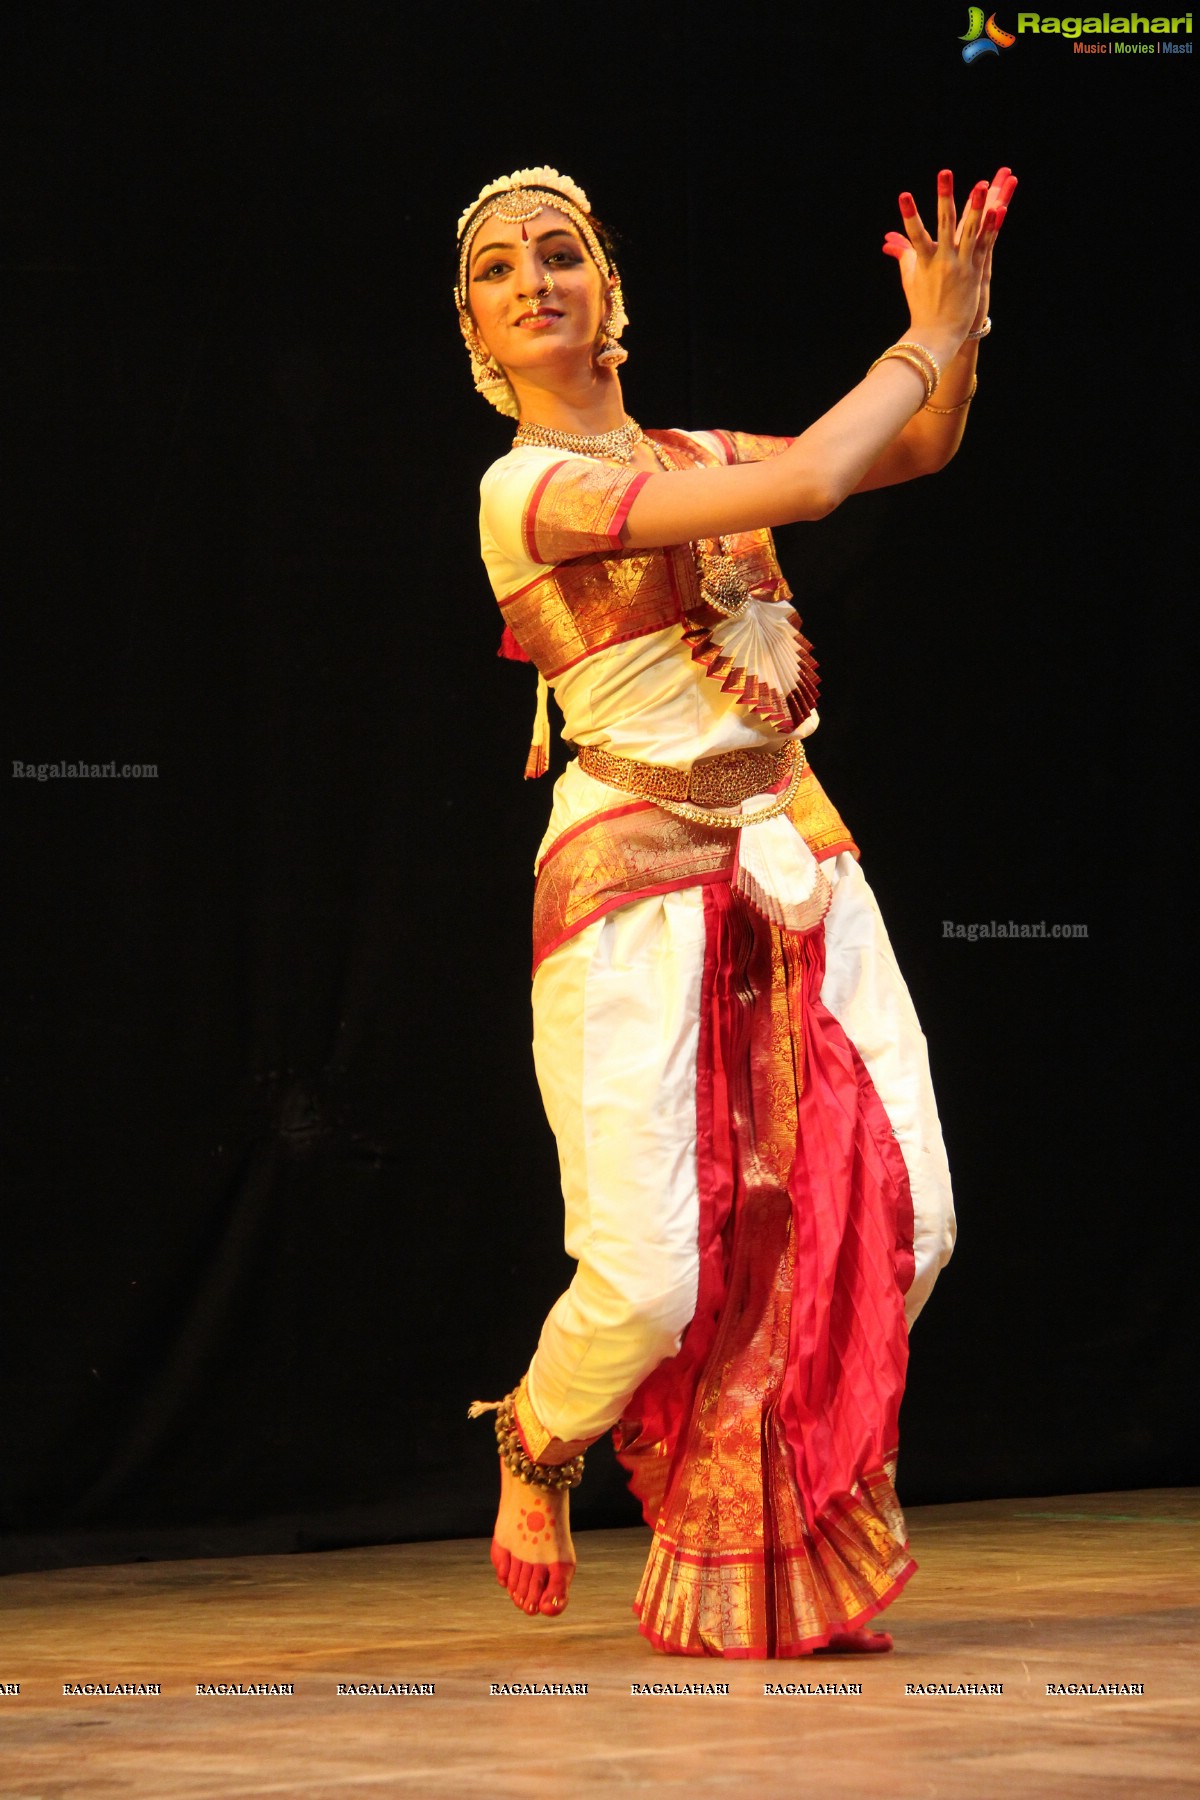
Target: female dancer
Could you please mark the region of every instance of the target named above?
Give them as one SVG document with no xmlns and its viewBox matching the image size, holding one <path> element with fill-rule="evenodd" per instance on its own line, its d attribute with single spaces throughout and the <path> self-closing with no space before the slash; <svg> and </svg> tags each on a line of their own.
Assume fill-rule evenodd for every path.
<svg viewBox="0 0 1200 1800">
<path fill-rule="evenodd" d="M 610 244 L 580 187 L 544 166 L 491 182 L 460 218 L 456 306 L 481 393 L 519 423 L 513 447 L 482 480 L 482 553 L 505 620 L 503 650 L 539 668 L 539 717 L 526 774 L 543 773 L 548 747 L 546 684 L 553 686 L 576 757 L 557 784 L 535 889 L 534 1057 L 558 1145 L 574 1279 L 550 1312 L 525 1377 L 496 1410 L 502 1492 L 491 1554 L 498 1579 L 523 1612 L 554 1617 L 565 1605 L 575 1562 L 566 1505 L 587 1445 L 610 1428 L 655 1537 L 635 1606 L 642 1632 L 661 1650 L 742 1658 L 891 1648 L 890 1636 L 863 1629 L 914 1572 L 893 1483 L 908 1330 L 953 1247 L 955 1218 L 923 1037 L 849 834 L 809 767 L 803 743 L 815 727 L 816 669 L 774 555 L 770 526 L 824 517 L 850 495 L 943 468 L 962 440 L 987 313 L 993 245 L 1016 182 L 1007 168 L 976 186 L 959 220 L 949 170 L 939 175 L 936 237 L 928 234 L 910 194 L 899 197 L 906 235 L 888 233 L 910 311 L 910 327 L 843 399 L 794 440 L 720 431 L 646 433 L 626 414 L 619 374 L 626 314 Z"/>
</svg>

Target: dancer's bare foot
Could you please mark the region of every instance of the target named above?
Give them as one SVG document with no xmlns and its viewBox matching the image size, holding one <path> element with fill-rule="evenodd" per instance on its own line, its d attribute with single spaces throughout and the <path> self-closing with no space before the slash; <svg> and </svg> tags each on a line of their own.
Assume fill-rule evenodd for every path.
<svg viewBox="0 0 1200 1800">
<path fill-rule="evenodd" d="M 569 1527 L 568 1491 L 538 1487 L 523 1483 L 500 1462 L 501 1487 L 499 1508 L 490 1554 L 499 1581 L 522 1612 L 555 1617 L 566 1607 L 568 1589 L 575 1570 L 576 1558 Z"/>
<path fill-rule="evenodd" d="M 893 1638 L 889 1632 L 872 1632 L 864 1628 L 835 1633 L 826 1644 L 813 1654 L 875 1654 L 888 1652 L 893 1649 Z"/>
</svg>

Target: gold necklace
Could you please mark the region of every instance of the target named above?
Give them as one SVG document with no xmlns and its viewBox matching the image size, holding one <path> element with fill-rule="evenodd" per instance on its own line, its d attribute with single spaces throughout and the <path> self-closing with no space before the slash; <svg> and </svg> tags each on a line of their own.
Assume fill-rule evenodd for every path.
<svg viewBox="0 0 1200 1800">
<path fill-rule="evenodd" d="M 604 434 L 585 434 L 562 431 L 529 422 L 522 422 L 513 440 L 514 448 L 526 445 L 564 450 L 574 454 L 592 457 L 610 458 L 628 464 L 643 436 L 640 424 L 628 417 L 623 425 Z"/>
</svg>

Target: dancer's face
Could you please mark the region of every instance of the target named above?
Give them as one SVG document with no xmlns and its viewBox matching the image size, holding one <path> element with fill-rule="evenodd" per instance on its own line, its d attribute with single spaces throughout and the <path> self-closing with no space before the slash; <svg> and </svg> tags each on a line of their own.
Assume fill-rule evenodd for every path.
<svg viewBox="0 0 1200 1800">
<path fill-rule="evenodd" d="M 493 216 L 483 222 L 471 251 L 467 273 L 468 304 L 483 343 L 504 370 L 536 377 L 590 358 L 608 309 L 608 286 L 568 216 L 546 207 L 523 227 Z M 535 307 L 530 300 L 542 296 Z"/>
</svg>

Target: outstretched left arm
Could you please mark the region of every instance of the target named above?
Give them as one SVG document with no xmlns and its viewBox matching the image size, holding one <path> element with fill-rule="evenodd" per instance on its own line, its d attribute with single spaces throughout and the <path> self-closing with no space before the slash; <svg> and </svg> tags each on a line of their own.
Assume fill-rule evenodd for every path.
<svg viewBox="0 0 1200 1800">
<path fill-rule="evenodd" d="M 857 493 L 897 484 L 943 469 L 956 453 L 966 428 L 970 399 L 975 387 L 979 339 L 968 337 L 942 376 L 931 405 L 918 412 L 853 490 Z M 905 259 L 914 259 L 929 239 L 907 193 L 900 198 L 907 236 L 888 231 L 882 248 L 899 262 L 902 281 L 907 271 Z M 972 204 L 996 211 L 1001 223 L 1017 183 L 1008 166 L 999 169 L 985 194 L 981 183 L 972 196 Z M 993 248 L 988 247 L 978 307 L 971 331 L 981 331 L 988 316 Z"/>
</svg>

